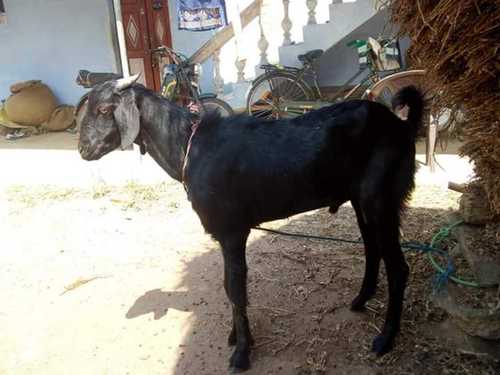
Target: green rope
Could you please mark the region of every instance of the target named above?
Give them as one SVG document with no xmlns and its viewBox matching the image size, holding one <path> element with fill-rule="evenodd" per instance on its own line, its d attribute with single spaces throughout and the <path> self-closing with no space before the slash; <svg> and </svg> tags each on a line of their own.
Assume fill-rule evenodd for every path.
<svg viewBox="0 0 500 375">
<path fill-rule="evenodd" d="M 434 248 L 446 238 L 450 235 L 452 229 L 459 225 L 463 223 L 463 221 L 458 221 L 448 226 L 441 229 L 433 236 L 430 246 Z M 450 274 L 448 278 L 456 283 L 469 287 L 479 288 L 480 286 L 477 282 L 473 281 L 465 280 L 458 277 Z M 433 257 L 432 252 L 428 252 L 427 256 L 433 266 L 438 272 L 442 274 L 447 273 L 437 262 Z"/>
<path fill-rule="evenodd" d="M 436 278 L 436 287 L 438 288 L 449 279 L 457 283 L 465 286 L 479 288 L 479 284 L 473 281 L 465 280 L 453 275 L 455 271 L 450 257 L 448 253 L 437 247 L 437 245 L 450 235 L 452 229 L 463 223 L 463 221 L 459 221 L 440 229 L 432 238 L 430 245 L 423 244 L 411 241 L 407 242 L 401 244 L 403 251 L 419 251 L 426 254 L 433 267 L 437 270 L 438 274 Z M 261 227 L 260 226 L 252 228 L 259 230 L 281 235 L 302 238 L 324 240 L 356 244 L 363 244 L 363 241 L 357 240 L 349 240 L 335 237 L 311 235 L 287 232 Z M 445 270 L 435 259 L 433 253 L 447 259 L 447 266 Z"/>
</svg>

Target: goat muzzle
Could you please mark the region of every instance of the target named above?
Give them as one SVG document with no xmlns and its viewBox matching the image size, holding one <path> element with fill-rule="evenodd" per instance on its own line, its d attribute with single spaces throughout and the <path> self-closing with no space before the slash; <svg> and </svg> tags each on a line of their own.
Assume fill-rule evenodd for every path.
<svg viewBox="0 0 500 375">
<path fill-rule="evenodd" d="M 88 160 L 93 160 L 92 156 L 93 152 L 91 152 L 88 146 L 81 144 L 78 145 L 78 150 L 80 154 L 81 157 L 85 160 L 90 161 Z"/>
</svg>

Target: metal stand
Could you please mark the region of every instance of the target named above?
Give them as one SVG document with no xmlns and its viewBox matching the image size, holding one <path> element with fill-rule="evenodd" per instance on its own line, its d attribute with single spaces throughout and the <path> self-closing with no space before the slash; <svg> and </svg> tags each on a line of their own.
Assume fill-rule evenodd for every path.
<svg viewBox="0 0 500 375">
<path fill-rule="evenodd" d="M 426 164 L 430 169 L 431 172 L 435 172 L 435 164 L 434 155 L 437 136 L 437 126 L 434 122 L 430 122 L 428 127 L 426 139 Z"/>
</svg>

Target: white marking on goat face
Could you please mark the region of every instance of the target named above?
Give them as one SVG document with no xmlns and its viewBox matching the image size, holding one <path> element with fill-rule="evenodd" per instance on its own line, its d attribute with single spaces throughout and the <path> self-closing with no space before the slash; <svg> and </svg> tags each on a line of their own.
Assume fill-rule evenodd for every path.
<svg viewBox="0 0 500 375">
<path fill-rule="evenodd" d="M 409 106 L 405 105 L 403 106 L 398 106 L 398 107 L 394 109 L 394 113 L 402 120 L 406 121 L 408 119 L 409 111 Z"/>
</svg>

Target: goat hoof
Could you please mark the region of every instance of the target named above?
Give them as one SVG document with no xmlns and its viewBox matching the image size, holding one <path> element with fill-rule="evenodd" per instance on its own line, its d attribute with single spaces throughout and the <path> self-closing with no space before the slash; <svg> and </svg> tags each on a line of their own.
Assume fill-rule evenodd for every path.
<svg viewBox="0 0 500 375">
<path fill-rule="evenodd" d="M 250 367 L 250 363 L 249 354 L 248 350 L 243 351 L 235 350 L 230 359 L 229 370 L 231 374 L 236 373 L 240 373 L 249 369 Z"/>
<path fill-rule="evenodd" d="M 241 373 L 246 371 L 246 369 L 242 369 L 233 367 L 229 367 L 229 374 L 236 374 Z"/>
<path fill-rule="evenodd" d="M 234 328 L 233 328 L 230 333 L 228 337 L 228 344 L 229 346 L 233 346 L 236 345 L 237 341 L 236 336 L 236 332 Z"/>
<path fill-rule="evenodd" d="M 352 301 L 351 306 L 351 308 L 349 308 L 353 311 L 357 311 L 357 312 L 366 310 L 365 309 L 365 305 L 368 299 L 363 296 L 358 296 Z"/>
<path fill-rule="evenodd" d="M 392 350 L 394 337 L 393 335 L 385 334 L 378 334 L 373 341 L 372 346 L 372 351 L 376 353 L 378 355 L 376 356 L 381 356 L 387 353 Z"/>
</svg>

